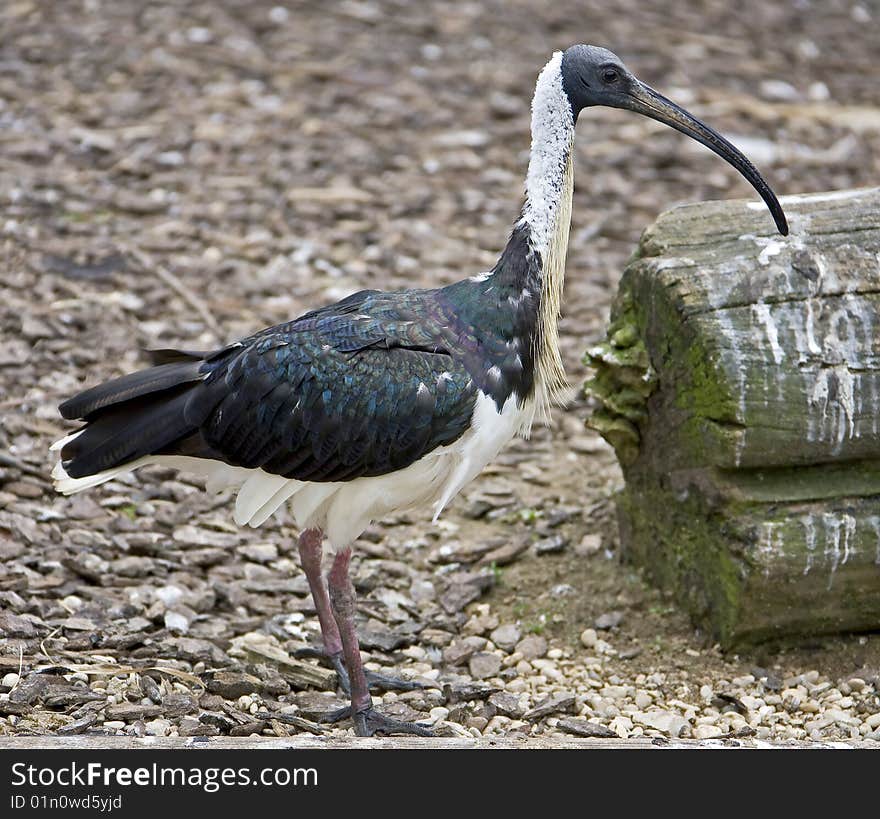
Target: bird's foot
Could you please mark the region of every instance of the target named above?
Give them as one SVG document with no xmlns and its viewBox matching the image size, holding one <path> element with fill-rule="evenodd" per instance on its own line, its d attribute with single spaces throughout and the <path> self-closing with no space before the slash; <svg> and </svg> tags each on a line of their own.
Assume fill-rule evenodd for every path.
<svg viewBox="0 0 880 819">
<path fill-rule="evenodd" d="M 351 717 L 354 726 L 356 735 L 360 737 L 370 737 L 378 734 L 382 735 L 403 734 L 431 737 L 435 735 L 427 725 L 399 720 L 382 714 L 371 706 L 366 709 L 353 712 L 352 705 L 330 712 L 324 715 L 318 721 L 322 723 L 336 723 Z"/>
<path fill-rule="evenodd" d="M 346 695 L 351 695 L 350 679 L 344 664 L 341 653 L 331 654 L 322 649 L 310 647 L 299 649 L 293 655 L 296 659 L 308 658 L 316 658 L 329 664 L 337 671 L 340 686 Z M 365 677 L 370 691 L 407 691 L 424 689 L 424 685 L 416 681 L 366 670 Z"/>
</svg>

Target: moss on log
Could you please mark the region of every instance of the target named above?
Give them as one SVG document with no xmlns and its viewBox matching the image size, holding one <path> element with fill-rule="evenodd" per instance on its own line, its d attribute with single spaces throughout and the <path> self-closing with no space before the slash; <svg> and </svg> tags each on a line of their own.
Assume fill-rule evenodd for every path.
<svg viewBox="0 0 880 819">
<path fill-rule="evenodd" d="M 789 237 L 778 236 L 758 203 L 731 201 L 680 207 L 662 215 L 644 236 L 622 279 L 606 342 L 588 351 L 587 358 L 596 375 L 585 387 L 598 404 L 590 422 L 616 449 L 627 483 L 617 503 L 624 551 L 670 591 L 728 647 L 774 638 L 880 628 L 880 189 L 787 197 L 782 200 L 792 228 Z"/>
</svg>

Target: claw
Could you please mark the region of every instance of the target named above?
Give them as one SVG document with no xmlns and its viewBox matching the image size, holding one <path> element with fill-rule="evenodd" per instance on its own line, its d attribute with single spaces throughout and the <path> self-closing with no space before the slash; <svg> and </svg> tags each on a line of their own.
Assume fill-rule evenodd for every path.
<svg viewBox="0 0 880 819">
<path fill-rule="evenodd" d="M 351 705 L 340 709 L 329 712 L 318 720 L 322 723 L 336 723 L 351 717 L 353 722 L 356 735 L 362 737 L 369 737 L 375 735 L 407 734 L 433 738 L 434 734 L 427 725 L 399 720 L 384 715 L 371 706 L 367 709 L 358 711 L 353 714 Z"/>
</svg>

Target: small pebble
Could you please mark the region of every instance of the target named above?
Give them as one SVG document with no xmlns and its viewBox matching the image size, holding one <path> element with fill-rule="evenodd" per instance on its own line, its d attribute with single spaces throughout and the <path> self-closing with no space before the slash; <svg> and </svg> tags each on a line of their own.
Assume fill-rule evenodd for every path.
<svg viewBox="0 0 880 819">
<path fill-rule="evenodd" d="M 579 557 L 588 557 L 598 553 L 602 547 L 602 543 L 601 536 L 597 534 L 586 534 L 574 548 L 575 554 Z"/>
<path fill-rule="evenodd" d="M 494 629 L 490 634 L 490 638 L 494 644 L 505 651 L 509 652 L 513 650 L 521 639 L 521 633 L 519 627 L 514 624 L 503 624 Z"/>
<path fill-rule="evenodd" d="M 565 549 L 568 544 L 568 539 L 560 535 L 554 535 L 537 541 L 534 546 L 535 553 L 540 556 L 544 555 L 560 553 Z"/>
<path fill-rule="evenodd" d="M 546 639 L 539 635 L 528 635 L 517 643 L 515 647 L 516 651 L 522 654 L 525 660 L 531 660 L 543 657 L 546 653 L 548 649 L 548 645 Z"/>
<path fill-rule="evenodd" d="M 449 709 L 442 706 L 438 706 L 430 709 L 430 718 L 432 723 L 436 724 L 447 719 L 449 715 Z"/>
<path fill-rule="evenodd" d="M 724 733 L 723 729 L 717 725 L 711 724 L 697 725 L 693 730 L 693 736 L 697 739 L 712 739 L 722 736 Z"/>
<path fill-rule="evenodd" d="M 189 630 L 189 622 L 186 617 L 179 613 L 174 611 L 166 611 L 164 618 L 165 626 L 170 631 L 177 634 L 186 634 Z"/>
<path fill-rule="evenodd" d="M 653 701 L 650 695 L 643 691 L 639 691 L 634 698 L 635 706 L 641 710 L 645 710 L 651 705 Z"/>
<path fill-rule="evenodd" d="M 663 710 L 639 712 L 632 715 L 633 721 L 666 734 L 674 738 L 680 737 L 691 729 L 688 721 L 678 714 Z"/>
<path fill-rule="evenodd" d="M 583 646 L 587 648 L 594 648 L 597 643 L 597 634 L 596 630 L 592 628 L 588 628 L 583 631 L 580 636 L 580 641 Z"/>
<path fill-rule="evenodd" d="M 501 659 L 497 654 L 489 652 L 477 652 L 469 659 L 469 669 L 471 676 L 477 679 L 484 679 L 496 676 L 499 672 L 501 668 Z"/>
<path fill-rule="evenodd" d="M 596 629 L 603 630 L 607 630 L 617 628 L 622 622 L 624 618 L 624 614 L 619 611 L 612 611 L 603 614 L 596 618 L 595 625 Z"/>
<path fill-rule="evenodd" d="M 160 718 L 145 722 L 145 734 L 152 736 L 165 736 L 169 734 L 172 726 L 169 720 Z"/>
</svg>

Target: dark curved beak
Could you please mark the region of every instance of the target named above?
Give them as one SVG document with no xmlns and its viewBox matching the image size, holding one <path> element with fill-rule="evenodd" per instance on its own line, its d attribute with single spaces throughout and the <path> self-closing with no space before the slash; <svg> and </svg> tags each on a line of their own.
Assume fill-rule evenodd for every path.
<svg viewBox="0 0 880 819">
<path fill-rule="evenodd" d="M 659 121 L 687 135 L 706 146 L 738 170 L 756 190 L 766 204 L 781 235 L 787 235 L 789 231 L 786 218 L 778 199 L 753 164 L 734 146 L 722 136 L 685 110 L 640 81 L 634 80 L 633 86 L 619 98 L 619 106 Z"/>
</svg>

